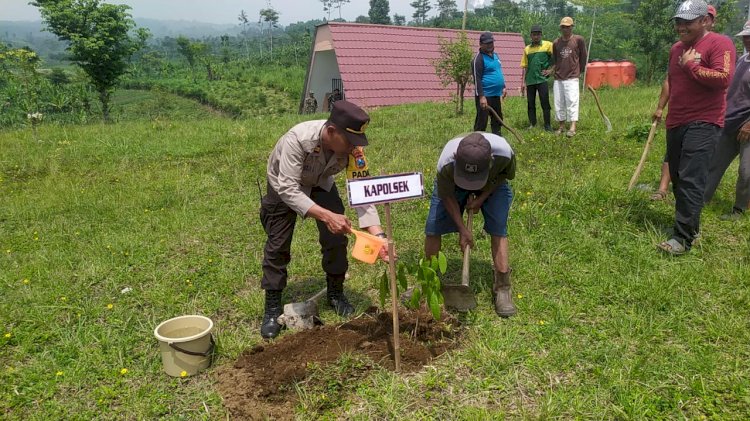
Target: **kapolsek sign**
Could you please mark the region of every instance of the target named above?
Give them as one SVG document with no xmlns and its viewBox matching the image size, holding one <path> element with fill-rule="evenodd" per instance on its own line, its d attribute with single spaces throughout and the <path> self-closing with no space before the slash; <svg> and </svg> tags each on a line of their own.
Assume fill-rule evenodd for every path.
<svg viewBox="0 0 750 421">
<path fill-rule="evenodd" d="M 421 173 L 407 173 L 400 174 L 367 178 L 353 179 L 347 179 L 347 188 L 350 206 L 356 207 L 373 204 L 393 202 L 422 197 L 424 194 L 423 182 Z"/>
</svg>

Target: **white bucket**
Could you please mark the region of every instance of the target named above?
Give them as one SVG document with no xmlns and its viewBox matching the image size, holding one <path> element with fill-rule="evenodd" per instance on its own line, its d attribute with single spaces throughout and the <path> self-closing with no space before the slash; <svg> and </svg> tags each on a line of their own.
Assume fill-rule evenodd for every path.
<svg viewBox="0 0 750 421">
<path fill-rule="evenodd" d="M 210 366 L 214 347 L 214 342 L 211 333 L 213 326 L 212 320 L 206 317 L 198 315 L 188 315 L 173 318 L 159 324 L 154 330 L 154 334 L 159 344 L 164 370 L 169 376 L 178 377 L 193 375 Z"/>
</svg>

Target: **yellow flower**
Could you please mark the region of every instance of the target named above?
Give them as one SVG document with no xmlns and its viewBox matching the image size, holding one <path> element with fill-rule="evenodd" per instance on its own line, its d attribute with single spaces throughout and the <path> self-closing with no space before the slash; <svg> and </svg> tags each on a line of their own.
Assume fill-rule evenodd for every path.
<svg viewBox="0 0 750 421">
<path fill-rule="evenodd" d="M 67 297 L 63 296 L 62 297 L 61 295 L 60 300 L 64 302 L 67 301 Z"/>
<path fill-rule="evenodd" d="M 214 261 L 212 259 L 208 259 L 208 263 L 212 263 Z"/>
<path fill-rule="evenodd" d="M 544 325 L 547 323 L 543 320 L 539 320 L 539 325 Z"/>
<path fill-rule="evenodd" d="M 29 284 L 30 282 L 30 280 L 26 278 L 22 280 L 23 284 Z"/>
<path fill-rule="evenodd" d="M 61 376 L 65 373 L 62 371 L 57 371 L 56 374 L 56 376 Z"/>
<path fill-rule="evenodd" d="M 180 376 L 181 377 L 185 377 L 189 374 L 185 371 L 181 371 Z"/>
<path fill-rule="evenodd" d="M 9 254 L 11 253 L 11 249 L 6 249 L 6 253 Z"/>
<path fill-rule="evenodd" d="M 120 370 L 120 374 L 123 375 L 127 374 L 128 373 L 128 369 L 127 368 L 123 368 Z"/>
<path fill-rule="evenodd" d="M 516 296 L 520 299 L 524 298 L 523 297 L 523 294 L 519 294 Z"/>
<path fill-rule="evenodd" d="M 112 303 L 108 303 L 110 304 L 107 304 L 107 309 L 111 309 L 109 310 L 113 309 L 114 305 Z"/>
<path fill-rule="evenodd" d="M 9 332 L 7 333 L 5 333 L 4 336 L 5 338 L 9 338 L 13 335 Z"/>
</svg>

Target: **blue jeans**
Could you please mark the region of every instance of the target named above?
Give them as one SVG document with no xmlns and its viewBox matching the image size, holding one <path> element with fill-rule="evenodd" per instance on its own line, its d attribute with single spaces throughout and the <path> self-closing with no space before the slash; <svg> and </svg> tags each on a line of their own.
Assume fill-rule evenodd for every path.
<svg viewBox="0 0 750 421">
<path fill-rule="evenodd" d="M 481 206 L 481 210 L 484 217 L 484 229 L 490 236 L 508 237 L 507 222 L 513 195 L 510 185 L 506 182 L 496 188 L 494 192 L 490 194 Z M 438 236 L 459 231 L 457 227 L 447 211 L 437 192 L 437 186 L 435 182 L 431 199 L 430 208 L 425 228 L 425 234 L 429 236 Z M 454 194 L 462 215 L 465 208 L 468 198 L 471 193 L 481 194 L 481 192 L 474 192 L 462 189 L 456 185 Z"/>
</svg>

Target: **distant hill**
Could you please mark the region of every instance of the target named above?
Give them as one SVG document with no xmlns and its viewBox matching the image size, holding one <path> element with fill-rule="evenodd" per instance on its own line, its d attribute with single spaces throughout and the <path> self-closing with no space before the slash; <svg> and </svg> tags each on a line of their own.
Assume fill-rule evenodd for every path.
<svg viewBox="0 0 750 421">
<path fill-rule="evenodd" d="M 240 34 L 242 30 L 241 25 L 227 24 L 215 24 L 195 21 L 175 20 L 162 20 L 146 18 L 135 18 L 135 21 L 138 26 L 148 28 L 154 38 L 171 37 L 175 37 L 182 35 L 191 38 L 199 38 L 226 35 L 234 36 Z M 248 24 L 248 31 L 257 32 L 257 24 Z"/>
<path fill-rule="evenodd" d="M 145 18 L 134 18 L 138 27 L 144 27 L 149 29 L 153 38 L 174 37 L 181 35 L 191 38 L 199 38 L 226 35 L 234 36 L 240 34 L 242 30 L 241 25 L 227 24 L 217 24 L 193 21 L 177 20 L 164 20 Z M 48 32 L 42 32 L 43 27 L 41 21 L 0 21 L 0 40 L 13 43 L 24 41 L 33 44 L 40 38 L 57 38 Z M 247 28 L 250 33 L 258 32 L 258 24 L 250 23 Z"/>
<path fill-rule="evenodd" d="M 8 44 L 12 48 L 30 47 L 40 55 L 47 64 L 52 66 L 64 64 L 68 55 L 65 49 L 67 44 L 58 40 L 55 35 L 44 30 L 41 21 L 0 21 L 0 43 Z M 177 37 L 181 35 L 190 38 L 200 39 L 207 37 L 217 37 L 223 35 L 237 36 L 241 34 L 243 28 L 239 25 L 227 24 L 215 24 L 202 22 L 178 20 L 163 20 L 144 18 L 135 18 L 136 26 L 150 29 L 152 36 L 151 41 L 166 37 Z M 247 26 L 247 30 L 250 36 L 254 36 L 259 33 L 258 24 L 252 23 Z"/>
</svg>

